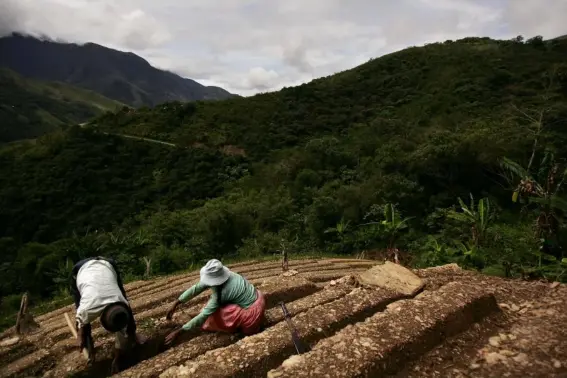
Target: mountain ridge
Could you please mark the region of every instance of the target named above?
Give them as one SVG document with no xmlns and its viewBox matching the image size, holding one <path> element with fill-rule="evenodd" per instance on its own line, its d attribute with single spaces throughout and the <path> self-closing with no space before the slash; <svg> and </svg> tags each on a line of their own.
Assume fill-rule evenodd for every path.
<svg viewBox="0 0 567 378">
<path fill-rule="evenodd" d="M 205 86 L 191 79 L 184 78 L 172 72 L 153 67 L 147 60 L 131 52 L 124 52 L 90 42 L 83 44 L 67 43 L 34 37 L 13 32 L 10 36 L 0 38 L 0 66 L 8 68 L 28 78 L 63 82 L 97 92 L 108 98 L 116 100 L 131 106 L 140 106 L 145 105 L 154 106 L 160 103 L 171 101 L 219 100 L 236 96 L 221 88 Z"/>
<path fill-rule="evenodd" d="M 109 99 L 95 92 L 60 82 L 52 82 L 26 78 L 9 69 L 0 67 L 0 118 L 2 122 L 0 126 L 0 143 L 12 142 L 23 139 L 33 139 L 70 125 L 87 121 L 105 112 L 111 112 L 126 105 L 117 101 Z"/>
</svg>

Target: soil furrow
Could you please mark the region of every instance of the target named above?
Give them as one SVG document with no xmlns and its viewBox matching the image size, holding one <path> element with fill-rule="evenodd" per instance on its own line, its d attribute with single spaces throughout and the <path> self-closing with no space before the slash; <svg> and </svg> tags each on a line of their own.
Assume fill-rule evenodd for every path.
<svg viewBox="0 0 567 378">
<path fill-rule="evenodd" d="M 171 301 L 173 301 L 187 288 L 191 286 L 187 284 L 187 287 L 181 286 L 165 290 L 157 296 L 141 299 L 131 301 L 132 306 L 136 319 L 143 319 L 148 316 L 164 315 Z M 52 324 L 41 333 L 34 335 L 34 339 L 38 339 L 44 337 L 57 341 L 70 332 L 63 318 L 58 323 Z M 255 284 L 263 281 L 260 280 L 275 278 L 281 271 L 280 270 L 266 274 L 262 273 L 248 275 L 245 277 Z M 205 303 L 208 299 L 208 293 L 204 292 L 191 300 L 190 305 Z M 312 272 L 317 272 L 320 268 L 315 265 L 309 267 L 303 272 L 307 273 Z M 93 331 L 100 327 L 98 320 L 96 320 L 92 323 Z M 341 277 L 345 274 L 340 274 Z"/>
<path fill-rule="evenodd" d="M 170 282 L 166 285 L 160 287 L 156 287 L 150 290 L 141 292 L 140 295 L 131 296 L 131 300 L 135 300 L 143 296 L 150 296 L 161 291 L 167 290 L 184 286 L 190 287 L 192 285 L 198 282 L 199 278 L 198 274 L 186 277 L 182 279 Z M 276 276 L 282 272 L 280 266 L 272 264 L 263 268 L 253 269 L 249 271 L 234 271 L 250 279 L 269 277 Z M 294 264 L 293 269 L 303 270 L 315 267 L 327 268 L 331 268 L 337 264 L 315 263 L 306 263 L 304 264 Z M 342 267 L 348 270 L 348 265 Z"/>
<path fill-rule="evenodd" d="M 257 286 L 265 295 L 266 307 L 270 308 L 276 305 L 280 301 L 292 301 L 313 294 L 320 290 L 312 283 L 303 279 L 299 278 L 298 279 L 282 281 L 277 279 L 275 282 L 270 281 L 266 284 Z M 179 309 L 174 319 L 176 323 L 183 324 L 198 314 L 204 305 L 204 302 L 190 302 Z M 164 316 L 171 305 L 170 303 L 160 307 L 160 312 L 153 311 L 142 313 L 136 316 L 137 323 L 148 319 Z M 107 332 L 101 327 L 93 330 L 93 337 L 104 334 Z M 208 300 L 210 293 L 206 291 L 203 294 L 205 300 Z"/>
<path fill-rule="evenodd" d="M 321 272 L 300 272 L 299 276 L 303 277 L 308 280 L 315 283 L 320 282 L 327 282 L 332 280 L 336 280 L 345 276 L 354 274 L 362 272 L 368 269 L 364 268 L 360 268 L 358 269 L 344 269 L 336 271 L 319 273 Z"/>
<path fill-rule="evenodd" d="M 164 370 L 169 367 L 177 365 L 194 358 L 210 350 L 227 346 L 238 339 L 229 335 L 221 334 L 205 334 L 188 341 L 150 359 L 142 362 L 132 368 L 125 371 L 118 375 L 122 377 L 149 378 L 155 378 Z M 289 303 L 286 306 L 291 315 L 294 316 L 316 306 L 331 302 L 347 295 L 353 288 L 346 286 L 338 286 L 323 290 L 311 295 Z M 284 320 L 283 313 L 280 306 L 266 310 L 266 325 L 270 327 Z"/>
<path fill-rule="evenodd" d="M 157 283 L 148 287 L 144 287 L 143 290 L 135 290 L 132 294 L 128 294 L 132 299 L 136 299 L 141 292 L 144 295 L 155 293 L 157 291 L 162 290 L 193 281 L 197 281 L 199 277 L 199 270 L 176 276 L 170 276 L 168 280 Z M 252 265 L 245 265 L 236 267 L 228 266 L 237 273 L 244 275 L 263 270 L 268 270 L 274 272 L 281 272 L 281 262 L 269 261 Z M 290 261 L 290 266 L 299 267 L 307 265 L 316 265 L 318 264 L 329 265 L 332 263 L 326 263 L 325 261 L 321 261 L 305 259 L 306 260 L 301 259 Z"/>
<path fill-rule="evenodd" d="M 391 304 L 386 311 L 376 314 L 365 321 L 346 328 L 332 337 L 323 340 L 309 353 L 299 356 L 294 356 L 285 361 L 281 366 L 267 373 L 269 378 L 302 377 L 374 377 L 394 373 L 402 368 L 409 360 L 413 360 L 442 342 L 446 338 L 460 333 L 485 317 L 499 311 L 494 295 L 485 288 L 454 282 L 446 285 L 434 292 L 424 292 L 414 299 L 401 301 Z"/>
<path fill-rule="evenodd" d="M 279 277 L 264 282 L 259 288 L 265 294 L 267 307 L 273 307 L 280 301 L 291 301 L 308 296 L 320 290 L 313 283 L 301 278 L 280 278 Z M 174 327 L 182 324 L 189 319 L 184 317 L 180 318 L 176 316 L 173 322 L 165 325 L 165 327 L 157 329 L 152 329 L 152 334 L 148 343 L 139 354 L 138 359 L 149 354 L 148 358 L 160 351 L 159 348 L 166 333 Z M 109 358 L 110 345 L 114 341 L 113 337 L 106 337 L 107 333 L 101 328 L 94 330 L 93 331 L 97 353 L 97 362 L 101 358 L 101 362 L 96 365 L 91 373 L 95 373 L 99 368 L 108 373 L 109 370 L 104 370 Z M 55 354 L 63 352 L 71 352 L 63 358 L 73 364 L 84 362 L 78 352 L 74 347 L 75 341 L 67 339 L 60 341 L 50 348 L 50 353 Z M 193 303 L 189 305 L 190 311 L 194 313 L 200 310 L 200 306 Z M 27 369 L 32 369 L 32 366 L 28 366 Z M 98 338 L 102 335 L 106 336 L 103 338 Z M 69 330 L 65 330 L 70 335 Z M 25 361 L 21 363 L 25 366 Z M 59 363 L 62 366 L 66 364 Z M 54 376 L 59 377 L 56 373 Z"/>
<path fill-rule="evenodd" d="M 516 280 L 485 276 L 475 272 L 462 270 L 455 264 L 413 271 L 425 281 L 425 291 L 410 300 L 387 296 L 383 291 L 361 288 L 353 289 L 357 280 L 341 280 L 340 277 L 355 275 L 381 262 L 349 258 L 290 260 L 290 271 L 283 277 L 279 257 L 268 261 L 251 261 L 230 265 L 231 269 L 242 274 L 266 294 L 268 305 L 264 332 L 250 337 L 197 331 L 182 334 L 171 349 L 164 348 L 163 339 L 169 331 L 187 321 L 201 310 L 210 293 L 207 291 L 180 308 L 171 323 L 163 318 L 173 299 L 199 279 L 197 270 L 155 279 L 132 282 L 126 285 L 128 296 L 136 306 L 134 310 L 140 335 L 147 337 L 146 343 L 133 349 L 124 361 L 122 377 L 192 376 L 197 377 L 288 377 L 348 377 L 379 376 L 400 378 L 415 377 L 553 377 L 567 378 L 567 334 L 565 330 L 567 286 L 554 282 Z M 100 327 L 98 320 L 93 323 L 97 354 L 96 363 L 88 368 L 62 316 L 64 312 L 75 313 L 72 304 L 34 318 L 42 328 L 12 344 L 8 338 L 14 335 L 14 327 L 1 333 L 0 377 L 19 378 L 38 376 L 46 378 L 73 377 L 95 378 L 109 376 L 114 337 Z M 305 355 L 296 356 L 286 321 L 278 304 L 281 299 L 285 301 L 302 340 L 315 348 Z M 501 310 L 495 310 L 494 298 Z M 390 300 L 394 303 L 383 309 Z"/>
<path fill-rule="evenodd" d="M 9 377 L 27 377 L 36 376 L 47 368 L 55 363 L 55 358 L 49 354 L 48 349 L 40 349 L 19 359 L 9 364 L 0 371 L 0 378 Z"/>
<path fill-rule="evenodd" d="M 0 351 L 0 369 L 7 365 L 21 358 L 38 350 L 38 348 L 33 344 L 25 340 L 20 342 L 16 345 L 12 347 L 4 348 Z"/>
<path fill-rule="evenodd" d="M 146 281 L 141 280 L 125 284 L 125 288 L 129 297 L 132 297 L 142 291 L 141 289 L 151 289 L 147 286 L 158 287 L 173 281 L 183 279 L 190 276 L 198 277 L 198 270 L 183 273 Z M 262 263 L 248 262 L 233 264 L 229 264 L 228 267 L 238 272 L 247 272 L 246 267 L 253 266 L 252 270 L 262 269 L 265 265 L 279 266 L 280 262 L 267 261 Z M 74 311 L 74 305 L 68 305 L 56 310 L 40 315 L 36 317 L 36 321 L 41 322 L 46 322 L 53 318 L 57 317 L 65 312 Z M 290 264 L 312 263 L 319 261 L 322 263 L 326 260 L 302 259 L 290 260 Z"/>
<path fill-rule="evenodd" d="M 173 285 L 156 289 L 151 292 L 140 295 L 130 299 L 134 313 L 141 312 L 156 305 L 174 300 L 184 290 L 196 282 L 198 276 L 195 276 L 195 282 L 186 283 L 183 281 Z M 67 326 L 62 316 L 64 311 L 60 312 L 60 319 L 54 319 L 46 324 L 42 324 L 41 331 L 34 337 L 37 339 L 42 337 L 46 337 L 56 341 L 60 340 L 62 335 L 68 333 Z M 242 273 L 246 278 L 252 281 L 257 279 L 274 277 L 281 273 L 281 269 L 275 269 L 267 272 L 255 273 L 252 274 Z M 300 264 L 293 264 L 298 269 L 306 269 L 305 272 L 317 271 L 320 265 L 323 269 L 328 265 L 324 263 L 316 263 L 308 262 L 304 265 L 302 259 Z M 202 294 L 193 299 L 193 303 L 204 303 L 208 297 L 206 294 Z M 69 309 L 69 313 L 74 316 L 75 311 L 74 306 Z M 98 322 L 93 322 L 93 329 L 99 326 Z M 156 292 L 161 294 L 152 297 Z"/>
<path fill-rule="evenodd" d="M 289 333 L 286 322 L 281 322 L 259 334 L 245 338 L 229 346 L 210 351 L 183 365 L 169 369 L 160 375 L 161 378 L 182 376 L 223 377 L 264 377 L 269 370 L 278 366 L 281 362 L 294 353 L 294 346 Z M 401 299 L 401 295 L 385 290 L 369 290 L 357 288 L 342 298 L 326 304 L 315 307 L 294 317 L 293 321 L 303 341 L 310 344 L 329 336 L 349 323 L 359 321 L 385 308 L 389 303 Z"/>
</svg>

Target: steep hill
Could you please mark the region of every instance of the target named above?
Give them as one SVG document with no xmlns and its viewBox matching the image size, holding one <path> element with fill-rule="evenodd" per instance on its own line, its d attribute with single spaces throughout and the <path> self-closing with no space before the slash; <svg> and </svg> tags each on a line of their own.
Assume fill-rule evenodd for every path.
<svg viewBox="0 0 567 378">
<path fill-rule="evenodd" d="M 105 112 L 115 111 L 125 105 L 93 92 L 59 82 L 48 82 L 24 78 L 9 69 L 0 68 L 0 120 L 0 143 L 18 140 L 35 138 L 58 129 L 63 125 L 81 123 Z"/>
<path fill-rule="evenodd" d="M 92 43 L 81 45 L 43 40 L 17 34 L 0 38 L 0 67 L 7 67 L 26 77 L 44 80 L 64 82 L 97 92 L 107 97 L 132 106 L 153 105 L 168 101 L 184 101 L 225 99 L 233 95 L 221 88 L 204 86 L 192 80 L 181 77 L 175 74 L 154 68 L 142 58 L 134 54 L 115 50 Z"/>
<path fill-rule="evenodd" d="M 55 294 L 67 264 L 85 256 L 100 254 L 114 257 L 130 276 L 142 276 L 146 269 L 142 257 L 151 258 L 155 273 L 169 273 L 213 256 L 259 256 L 287 251 L 294 254 L 318 252 L 398 257 L 408 264 L 423 266 L 454 262 L 491 274 L 564 280 L 567 263 L 566 201 L 563 182 L 567 158 L 565 123 L 567 119 L 567 40 L 496 41 L 485 38 L 469 38 L 403 50 L 371 61 L 353 69 L 294 88 L 247 98 L 234 98 L 219 102 L 169 103 L 150 109 L 125 109 L 96 118 L 87 128 L 74 127 L 39 139 L 37 145 L 17 145 L 0 151 L 0 236 L 2 293 L 13 294 L 24 290 L 41 297 Z"/>
<path fill-rule="evenodd" d="M 454 42 L 450 41 L 411 48 L 384 56 L 347 71 L 278 92 L 258 95 L 250 98 L 236 98 L 218 103 L 187 104 L 183 110 L 160 107 L 150 110 L 104 117 L 97 123 L 102 129 L 118 128 L 124 133 L 163 138 L 189 146 L 199 142 L 209 146 L 234 145 L 244 149 L 250 155 L 265 156 L 275 149 L 301 145 L 315 137 L 330 135 L 341 138 L 355 131 L 387 135 L 395 129 L 404 130 L 409 134 L 405 142 L 416 145 L 433 132 L 449 135 L 458 128 L 460 133 L 469 133 L 488 123 L 503 123 L 513 115 L 512 106 L 527 107 L 542 106 L 549 81 L 549 74 L 556 72 L 551 91 L 551 103 L 561 102 L 565 93 L 565 41 L 557 40 L 541 44 L 491 40 L 487 38 L 469 38 Z"/>
</svg>

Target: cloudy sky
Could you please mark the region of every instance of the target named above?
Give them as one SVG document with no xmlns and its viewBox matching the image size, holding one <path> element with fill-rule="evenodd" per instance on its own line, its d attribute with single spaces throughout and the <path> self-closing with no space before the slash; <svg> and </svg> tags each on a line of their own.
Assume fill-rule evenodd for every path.
<svg viewBox="0 0 567 378">
<path fill-rule="evenodd" d="M 15 31 L 38 34 L 73 42 L 93 42 L 121 50 L 132 51 L 145 58 L 153 65 L 196 80 L 206 85 L 218 85 L 234 93 L 245 95 L 274 90 L 297 84 L 353 67 L 375 57 L 409 46 L 470 36 L 488 36 L 498 38 L 510 38 L 519 34 L 529 37 L 540 35 L 549 38 L 567 33 L 567 0 L 0 0 L 0 35 Z"/>
</svg>

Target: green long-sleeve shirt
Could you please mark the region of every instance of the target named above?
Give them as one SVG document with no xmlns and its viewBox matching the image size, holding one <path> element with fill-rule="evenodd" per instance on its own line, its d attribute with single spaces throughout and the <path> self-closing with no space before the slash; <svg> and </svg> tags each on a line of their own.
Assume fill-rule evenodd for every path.
<svg viewBox="0 0 567 378">
<path fill-rule="evenodd" d="M 221 304 L 218 300 L 218 296 L 216 288 L 212 290 L 212 294 L 208 302 L 201 312 L 195 317 L 185 324 L 182 328 L 187 331 L 197 327 L 201 327 L 209 316 L 215 312 L 223 304 L 235 304 L 243 308 L 248 308 L 257 300 L 256 290 L 253 285 L 240 275 L 232 271 L 230 277 L 226 282 L 222 290 Z M 210 287 L 199 282 L 181 294 L 178 300 L 183 303 L 188 301 Z"/>
</svg>

